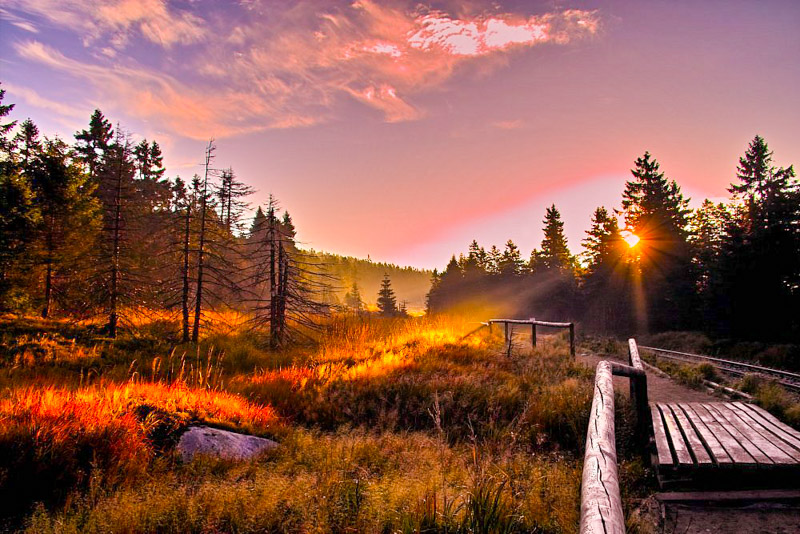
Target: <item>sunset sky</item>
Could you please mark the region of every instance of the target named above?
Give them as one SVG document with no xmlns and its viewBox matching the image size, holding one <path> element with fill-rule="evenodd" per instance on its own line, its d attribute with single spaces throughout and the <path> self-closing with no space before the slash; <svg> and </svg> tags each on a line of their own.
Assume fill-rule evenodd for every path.
<svg viewBox="0 0 800 534">
<path fill-rule="evenodd" d="M 800 164 L 800 1 L 710 1 L 438 2 L 215 0 L 4 0 L 0 5 L 0 78 L 15 119 L 32 118 L 45 134 L 69 139 L 86 124 L 95 107 L 136 135 L 160 142 L 169 175 L 187 178 L 199 170 L 204 146 L 210 136 L 217 139 L 217 165 L 233 168 L 239 178 L 257 188 L 253 203 L 263 203 L 271 191 L 291 213 L 305 245 L 318 249 L 421 267 L 443 267 L 452 253 L 463 251 L 474 237 L 487 247 L 513 238 L 526 256 L 540 244 L 544 208 L 553 202 L 561 209 L 572 252 L 577 252 L 595 206 L 616 207 L 634 159 L 648 149 L 695 203 L 706 197 L 722 197 L 734 177 L 737 160 L 756 133 L 767 138 L 778 165 Z"/>
</svg>

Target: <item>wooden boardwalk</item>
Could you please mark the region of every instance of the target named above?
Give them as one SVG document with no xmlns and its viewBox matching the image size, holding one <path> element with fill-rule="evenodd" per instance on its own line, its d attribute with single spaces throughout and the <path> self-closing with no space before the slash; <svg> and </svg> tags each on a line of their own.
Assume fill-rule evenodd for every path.
<svg viewBox="0 0 800 534">
<path fill-rule="evenodd" d="M 595 388 L 587 433 L 581 492 L 581 534 L 625 534 L 625 520 L 620 492 L 616 450 L 614 393 L 612 374 L 631 378 L 630 391 L 636 414 L 636 438 L 646 456 L 649 452 L 661 486 L 682 489 L 682 493 L 661 494 L 688 500 L 706 499 L 712 501 L 731 499 L 757 501 L 790 497 L 796 500 L 798 491 L 788 492 L 779 488 L 800 489 L 800 433 L 758 406 L 739 402 L 648 402 L 647 379 L 634 339 L 629 339 L 629 366 L 604 360 L 597 364 L 595 377 Z"/>
<path fill-rule="evenodd" d="M 758 406 L 737 402 L 711 402 L 707 403 L 650 403 L 655 445 L 654 462 L 663 485 L 690 482 L 701 485 L 728 484 L 734 480 L 744 483 L 759 485 L 759 482 L 773 485 L 784 479 L 791 480 L 800 475 L 800 433 L 782 422 Z"/>
</svg>

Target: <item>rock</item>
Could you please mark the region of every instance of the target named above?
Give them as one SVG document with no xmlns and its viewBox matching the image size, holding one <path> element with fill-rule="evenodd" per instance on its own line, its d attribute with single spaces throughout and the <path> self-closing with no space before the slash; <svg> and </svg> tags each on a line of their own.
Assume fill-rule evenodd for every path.
<svg viewBox="0 0 800 534">
<path fill-rule="evenodd" d="M 176 448 L 184 462 L 190 461 L 199 454 L 228 459 L 243 460 L 252 458 L 264 451 L 277 447 L 278 443 L 269 439 L 203 426 L 192 426 L 181 436 Z"/>
</svg>

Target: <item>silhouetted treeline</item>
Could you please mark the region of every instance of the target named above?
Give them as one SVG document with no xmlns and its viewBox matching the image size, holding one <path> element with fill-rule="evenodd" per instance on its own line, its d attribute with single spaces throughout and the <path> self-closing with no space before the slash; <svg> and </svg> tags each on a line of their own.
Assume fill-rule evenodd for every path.
<svg viewBox="0 0 800 534">
<path fill-rule="evenodd" d="M 631 180 L 626 183 L 619 211 L 598 207 L 583 243 L 585 251 L 578 259 L 568 249 L 559 212 L 554 205 L 547 209 L 543 223 L 545 239 L 525 262 L 517 246 L 510 240 L 502 251 L 492 246 L 488 251 L 473 241 L 466 255 L 453 257 L 443 273 L 435 273 L 428 299 L 429 311 L 484 309 L 491 312 L 543 319 L 581 321 L 588 330 L 621 334 L 693 329 L 724 337 L 782 341 L 800 341 L 800 209 L 800 189 L 793 168 L 776 167 L 766 141 L 757 135 L 740 159 L 735 182 L 730 187 L 731 198 L 725 204 L 706 200 L 699 209 L 691 210 L 676 181 L 667 179 L 649 152 L 635 161 Z"/>
<path fill-rule="evenodd" d="M 287 211 L 280 217 L 275 199 L 271 199 L 265 213 L 259 206 L 251 225 L 244 218 L 252 189 L 238 180 L 232 169 L 214 168 L 215 145 L 209 141 L 202 170 L 188 183 L 179 177 L 167 179 L 158 142 L 145 140 L 135 143 L 119 125 L 115 127 L 96 109 L 87 128 L 76 133 L 74 143 L 41 137 L 33 121 L 0 123 L 0 311 L 85 318 L 104 316 L 106 334 L 115 336 L 120 325 L 140 322 L 142 313 L 179 322 L 182 341 L 197 341 L 209 312 L 248 311 L 253 328 L 265 330 L 270 343 L 275 347 L 311 328 L 328 307 L 321 298 L 328 289 L 329 276 L 319 271 L 319 261 L 312 261 L 295 246 L 295 229 Z M 2 105 L 4 91 L 0 90 L 0 120 L 8 115 L 14 105 Z"/>
</svg>

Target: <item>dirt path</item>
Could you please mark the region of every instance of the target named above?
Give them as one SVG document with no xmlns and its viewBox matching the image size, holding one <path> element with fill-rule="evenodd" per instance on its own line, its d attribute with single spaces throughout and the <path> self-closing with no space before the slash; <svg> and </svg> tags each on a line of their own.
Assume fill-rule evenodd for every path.
<svg viewBox="0 0 800 534">
<path fill-rule="evenodd" d="M 676 382 L 670 378 L 658 376 L 655 372 L 647 369 L 647 385 L 648 399 L 652 402 L 708 402 L 720 399 L 708 393 L 690 388 Z M 578 353 L 577 359 L 593 369 L 600 361 L 613 358 L 605 358 L 592 353 Z M 628 391 L 628 378 L 614 376 L 615 387 L 621 391 Z M 612 360 L 627 364 L 627 362 L 619 359 Z"/>
</svg>

